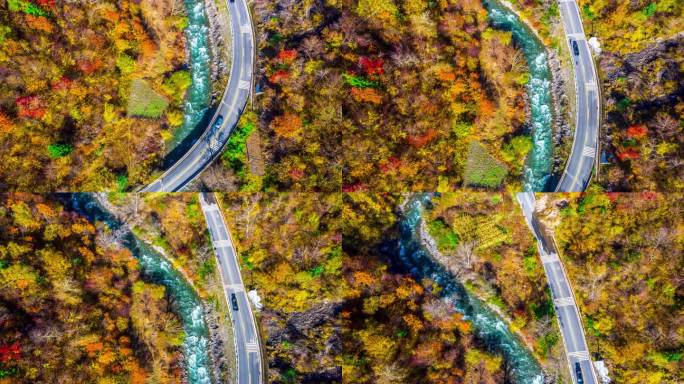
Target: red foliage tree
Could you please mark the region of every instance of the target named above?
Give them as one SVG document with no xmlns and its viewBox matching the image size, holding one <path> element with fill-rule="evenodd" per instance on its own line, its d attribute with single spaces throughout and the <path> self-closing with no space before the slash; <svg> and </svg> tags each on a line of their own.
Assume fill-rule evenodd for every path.
<svg viewBox="0 0 684 384">
<path fill-rule="evenodd" d="M 42 105 L 41 100 L 36 96 L 24 96 L 16 99 L 16 103 L 18 108 L 18 113 L 19 117 L 40 118 L 45 114 L 46 110 Z"/>
<path fill-rule="evenodd" d="M 388 161 L 383 161 L 378 164 L 378 166 L 383 173 L 387 173 L 397 169 L 400 168 L 402 162 L 399 158 L 392 156 L 391 157 L 386 160 Z"/>
<path fill-rule="evenodd" d="M 641 195 L 644 200 L 651 201 L 657 199 L 658 195 L 658 193 L 653 191 L 646 191 L 641 193 Z"/>
<path fill-rule="evenodd" d="M 99 69 L 104 65 L 101 60 L 96 58 L 91 60 L 86 59 L 78 60 L 77 64 L 79 68 L 84 74 L 89 75 L 93 73 Z"/>
<path fill-rule="evenodd" d="M 354 183 L 356 184 L 351 184 L 343 185 L 342 187 L 342 191 L 348 193 L 352 192 L 365 191 L 366 189 L 366 185 L 362 183 Z"/>
<path fill-rule="evenodd" d="M 0 362 L 6 363 L 12 360 L 18 360 L 21 356 L 21 346 L 17 343 L 12 343 L 14 344 L 0 346 Z"/>
<path fill-rule="evenodd" d="M 382 75 L 384 72 L 383 63 L 383 59 L 372 59 L 363 56 L 359 58 L 359 63 L 363 69 L 366 74 L 371 75 Z"/>
<path fill-rule="evenodd" d="M 297 51 L 293 49 L 294 50 L 282 50 L 279 52 L 277 57 L 279 61 L 283 63 L 288 64 L 295 60 L 297 56 Z"/>
<path fill-rule="evenodd" d="M 291 169 L 288 173 L 291 178 L 295 180 L 299 180 L 303 178 L 304 176 L 304 171 L 299 169 L 294 168 L 296 169 Z"/>
<path fill-rule="evenodd" d="M 52 84 L 52 90 L 54 91 L 65 90 L 70 88 L 73 82 L 74 81 L 70 79 L 65 76 L 62 76 L 61 78 Z"/>
<path fill-rule="evenodd" d="M 37 5 L 41 7 L 50 8 L 54 8 L 55 6 L 55 0 L 29 0 L 32 2 Z"/>
<path fill-rule="evenodd" d="M 627 135 L 629 138 L 638 139 L 646 137 L 646 136 L 648 132 L 648 128 L 644 125 L 633 125 L 627 128 Z"/>
</svg>

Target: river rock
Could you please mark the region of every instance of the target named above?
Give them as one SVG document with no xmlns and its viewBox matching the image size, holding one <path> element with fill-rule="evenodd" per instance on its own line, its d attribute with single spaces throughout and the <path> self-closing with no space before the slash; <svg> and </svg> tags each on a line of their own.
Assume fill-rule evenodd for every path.
<svg viewBox="0 0 684 384">
<path fill-rule="evenodd" d="M 229 65 L 223 59 L 223 51 L 225 48 L 225 43 L 224 36 L 222 32 L 225 29 L 230 30 L 230 21 L 225 19 L 218 11 L 216 4 L 213 0 L 204 0 L 206 16 L 207 14 L 209 32 L 208 35 L 209 46 L 211 51 L 211 76 L 212 82 L 216 82 L 220 76 L 228 75 Z M 224 90 L 214 90 L 214 93 L 222 93 Z"/>
<path fill-rule="evenodd" d="M 567 113 L 568 107 L 567 87 L 569 86 L 564 75 L 558 56 L 553 50 L 547 48 L 547 60 L 551 76 L 551 85 L 550 92 L 552 100 L 553 110 L 553 139 L 554 148 L 558 148 L 567 140 L 572 140 L 571 130 L 568 121 L 573 118 Z M 562 171 L 559 169 L 563 166 L 565 159 L 560 157 L 558 151 L 554 151 L 553 168 L 552 172 L 556 173 Z"/>
<path fill-rule="evenodd" d="M 680 32 L 672 37 L 667 39 L 662 40 L 650 45 L 644 49 L 638 52 L 628 54 L 623 57 L 615 53 L 604 51 L 602 55 L 600 64 L 607 81 L 614 82 L 622 77 L 626 77 L 630 74 L 646 66 L 655 60 L 664 56 L 669 52 L 681 52 L 684 48 L 684 32 Z M 656 75 L 662 79 L 676 79 L 677 73 L 676 62 L 674 66 L 665 66 L 661 72 Z"/>
<path fill-rule="evenodd" d="M 309 311 L 295 313 L 290 316 L 287 322 L 288 326 L 294 328 L 297 332 L 302 333 L 312 328 L 314 328 L 327 321 L 338 313 L 342 306 L 342 303 L 323 303 L 313 307 Z"/>
<path fill-rule="evenodd" d="M 211 305 L 204 304 L 203 308 L 205 320 L 209 333 L 209 346 L 208 351 L 212 369 L 211 376 L 214 382 L 218 383 L 223 381 L 225 377 L 230 377 L 229 369 L 230 365 L 225 353 L 224 334 L 221 329 L 217 315 L 214 309 Z M 229 324 L 225 326 L 231 326 Z"/>
</svg>

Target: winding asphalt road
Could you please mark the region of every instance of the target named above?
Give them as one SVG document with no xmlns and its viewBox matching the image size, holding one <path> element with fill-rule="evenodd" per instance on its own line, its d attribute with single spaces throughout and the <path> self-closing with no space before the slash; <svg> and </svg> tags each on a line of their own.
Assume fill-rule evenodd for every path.
<svg viewBox="0 0 684 384">
<path fill-rule="evenodd" d="M 556 192 L 580 192 L 585 190 L 589 183 L 596 158 L 598 149 L 598 137 L 600 110 L 600 99 L 597 74 L 583 27 L 578 6 L 575 0 L 558 0 L 560 14 L 573 62 L 576 97 L 576 121 L 573 145 L 566 167 L 556 187 Z M 574 41 L 577 43 L 578 54 L 576 55 L 573 48 Z"/>
<path fill-rule="evenodd" d="M 246 0 L 225 1 L 228 6 L 231 24 L 232 44 L 232 60 L 228 86 L 225 90 L 221 101 L 206 130 L 185 155 L 173 165 L 159 178 L 144 188 L 141 192 L 172 192 L 181 190 L 211 164 L 214 159 L 220 155 L 222 149 L 226 144 L 233 129 L 237 124 L 247 102 L 252 85 L 252 72 L 255 47 L 249 9 Z"/>
<path fill-rule="evenodd" d="M 577 308 L 570 284 L 560 260 L 553 241 L 541 229 L 537 218 L 534 212 L 535 198 L 533 192 L 523 192 L 517 194 L 517 198 L 527 222 L 537 240 L 539 252 L 543 266 L 552 294 L 557 318 L 561 332 L 571 376 L 574 383 L 594 384 L 598 383 L 589 353 L 579 312 Z M 582 381 L 578 381 L 577 366 L 581 372 Z"/>
<path fill-rule="evenodd" d="M 261 384 L 263 379 L 262 360 L 259 337 L 254 316 L 245 290 L 233 244 L 222 214 L 213 194 L 200 194 L 200 202 L 211 237 L 224 287 L 224 291 L 227 304 L 230 308 L 236 350 L 237 370 L 237 384 Z M 235 295 L 237 302 L 237 311 L 232 306 L 231 295 Z"/>
</svg>

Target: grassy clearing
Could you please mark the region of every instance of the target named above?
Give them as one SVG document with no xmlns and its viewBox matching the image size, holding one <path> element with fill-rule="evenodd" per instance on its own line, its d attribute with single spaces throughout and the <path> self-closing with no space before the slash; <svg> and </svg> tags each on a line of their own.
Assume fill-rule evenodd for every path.
<svg viewBox="0 0 684 384">
<path fill-rule="evenodd" d="M 153 90 L 145 80 L 140 79 L 136 79 L 131 82 L 130 93 L 127 108 L 127 114 L 130 116 L 134 116 L 150 118 L 159 118 L 169 105 L 169 103 L 167 99 Z"/>
<path fill-rule="evenodd" d="M 469 186 L 496 188 L 500 186 L 504 178 L 508 172 L 505 166 L 490 155 L 484 147 L 478 141 L 474 140 L 470 143 L 464 178 L 464 183 Z"/>
</svg>

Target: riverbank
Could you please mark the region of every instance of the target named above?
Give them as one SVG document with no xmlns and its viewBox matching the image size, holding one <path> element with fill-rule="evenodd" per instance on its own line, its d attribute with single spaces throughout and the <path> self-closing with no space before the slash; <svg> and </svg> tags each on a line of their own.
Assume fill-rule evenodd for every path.
<svg viewBox="0 0 684 384">
<path fill-rule="evenodd" d="M 109 201 L 107 193 L 94 193 L 95 199 L 105 210 L 109 212 L 118 220 L 122 223 L 124 228 L 129 231 L 151 248 L 160 254 L 166 261 L 170 263 L 175 270 L 178 271 L 193 289 L 200 297 L 206 297 L 206 291 L 198 286 L 187 271 L 171 256 L 167 252 L 167 250 L 155 243 L 154 238 L 159 236 L 159 234 L 151 234 L 146 231 L 141 231 L 139 224 L 142 224 L 141 216 L 135 215 L 127 215 L 122 211 L 122 207 L 114 205 Z"/>
<path fill-rule="evenodd" d="M 448 257 L 443 254 L 438 248 L 434 239 L 428 234 L 426 220 L 422 218 L 419 230 L 421 243 L 435 260 L 455 276 L 463 277 L 462 272 L 454 268 Z M 519 337 L 531 351 L 534 350 L 534 346 L 530 340 L 530 336 L 524 333 L 517 327 L 513 327 L 513 319 L 504 312 L 498 306 L 494 305 L 488 300 L 488 296 L 477 290 L 470 289 L 468 283 L 473 277 L 468 275 L 463 282 L 469 293 L 476 296 L 486 304 L 488 308 L 494 312 L 505 321 L 509 329 Z"/>
<path fill-rule="evenodd" d="M 549 124 L 552 128 L 549 135 L 533 135 L 538 139 L 549 140 L 552 144 L 550 149 L 538 148 L 542 157 L 548 156 L 550 164 L 545 185 L 537 184 L 535 191 L 551 188 L 555 177 L 563 171 L 572 147 L 572 143 L 574 128 L 574 103 L 569 101 L 574 99 L 574 84 L 571 60 L 564 39 L 563 29 L 559 17 L 552 18 L 549 28 L 550 38 L 543 38 L 529 19 L 510 2 L 503 0 L 489 0 L 493 4 L 498 5 L 517 17 L 518 21 L 524 25 L 524 30 L 530 32 L 544 52 L 548 76 L 548 89 L 536 91 L 530 87 L 528 96 L 530 107 L 533 107 L 532 100 L 543 100 L 543 93 L 548 92 L 550 100 L 549 107 L 550 116 L 548 119 L 536 118 L 533 114 L 530 122 L 538 128 Z M 539 57 L 537 57 L 534 64 L 530 61 L 527 53 L 528 59 L 528 66 L 531 72 Z M 541 172 L 533 170 L 532 174 L 538 177 Z M 518 43 L 525 48 L 525 42 L 518 39 Z M 536 145 L 540 145 L 541 140 L 534 140 Z M 534 163 L 542 160 L 533 158 Z M 535 123 L 541 121 L 541 125 Z"/>
<path fill-rule="evenodd" d="M 137 199 L 128 200 L 123 206 L 112 204 L 105 193 L 94 194 L 98 203 L 120 221 L 128 231 L 135 234 L 137 238 L 162 256 L 185 280 L 197 294 L 201 302 L 204 317 L 208 332 L 208 351 L 211 362 L 210 366 L 214 382 L 226 382 L 235 377 L 235 354 L 232 329 L 229 314 L 229 308 L 223 299 L 222 284 L 218 271 L 215 267 L 201 282 L 195 281 L 193 274 L 186 270 L 176 258 L 170 255 L 170 251 L 158 244 L 157 240 L 162 234 L 157 228 L 150 228 L 144 225 L 145 221 L 143 215 L 137 213 L 142 203 Z M 207 250 L 210 251 L 211 246 L 207 244 Z M 131 204 L 135 205 L 131 211 Z M 210 255 L 212 261 L 214 256 Z"/>
<path fill-rule="evenodd" d="M 551 77 L 547 61 L 546 48 L 531 29 L 517 17 L 515 13 L 497 0 L 482 0 L 488 11 L 488 19 L 491 26 L 495 28 L 510 31 L 515 42 L 523 53 L 528 67 L 529 79 L 525 86 L 527 90 L 527 97 L 530 109 L 530 117 L 527 125 L 532 141 L 532 147 L 525 161 L 523 173 L 523 191 L 544 191 L 549 189 L 552 171 L 553 155 L 553 138 L 552 98 L 550 94 Z"/>
<path fill-rule="evenodd" d="M 99 222 L 104 223 L 112 234 L 110 241 L 119 243 L 131 252 L 138 261 L 141 272 L 153 282 L 164 285 L 174 312 L 180 317 L 185 336 L 182 342 L 187 378 L 186 382 L 193 384 L 211 384 L 211 361 L 207 349 L 209 332 L 206 326 L 201 300 L 188 281 L 162 256 L 135 236 L 115 215 L 107 211 L 99 202 L 96 194 L 84 193 L 67 195 L 64 198 L 68 209 L 82 215 L 92 223 Z"/>
<path fill-rule="evenodd" d="M 429 233 L 427 229 L 427 221 L 423 219 L 420 226 L 420 237 L 421 243 L 434 259 L 462 282 L 468 294 L 475 296 L 490 310 L 498 315 L 505 323 L 509 331 L 515 334 L 525 345 L 529 351 L 534 351 L 535 358 L 541 363 L 545 378 L 562 378 L 569 380 L 564 364 L 565 356 L 560 348 L 554 349 L 551 358 L 539 356 L 537 352 L 537 338 L 532 334 L 535 330 L 522 327 L 507 313 L 494 302 L 501 301 L 495 289 L 482 278 L 473 272 L 464 274 L 455 268 L 449 257 L 443 254 L 438 248 L 435 240 Z M 556 322 L 552 322 L 552 327 L 559 333 Z"/>
<path fill-rule="evenodd" d="M 228 314 L 229 310 L 226 303 L 217 297 L 213 288 L 210 300 L 203 302 L 203 307 L 209 335 L 209 353 L 212 361 L 211 368 L 213 381 L 216 383 L 222 383 L 231 382 L 237 375 L 237 370 L 235 364 L 235 359 L 236 353 L 235 349 L 234 336 L 232 327 L 228 326 L 231 322 Z M 215 284 L 211 287 L 218 287 Z"/>
<path fill-rule="evenodd" d="M 436 276 L 463 286 L 463 290 L 501 319 L 501 326 L 516 336 L 542 365 L 546 378 L 565 378 L 566 363 L 547 282 L 536 250 L 534 237 L 526 230 L 523 216 L 513 194 L 497 193 L 452 192 L 437 195 L 425 201 L 416 225 L 416 236 L 425 252 L 436 263 L 447 271 Z"/>
<path fill-rule="evenodd" d="M 220 100 L 228 83 L 232 58 L 232 38 L 231 21 L 227 4 L 225 1 L 204 0 L 206 9 L 209 28 L 208 40 L 211 53 L 211 77 L 213 86 L 212 89 L 212 105 L 218 100 Z"/>
<path fill-rule="evenodd" d="M 545 47 L 549 69 L 551 74 L 551 85 L 550 90 L 553 108 L 553 162 L 552 173 L 553 177 L 562 173 L 568 160 L 572 148 L 575 126 L 576 106 L 574 100 L 576 100 L 574 82 L 574 75 L 571 56 L 565 40 L 565 36 L 562 24 L 558 14 L 549 17 L 548 26 L 549 37 L 545 39 L 540 34 L 532 21 L 511 2 L 504 0 L 498 0 L 503 6 L 507 8 L 518 17 Z M 548 7 L 555 7 L 554 2 Z"/>
<path fill-rule="evenodd" d="M 494 311 L 489 309 L 487 304 L 471 293 L 466 289 L 459 279 L 433 257 L 423 243 L 420 229 L 423 210 L 430 204 L 430 194 L 418 194 L 410 197 L 408 203 L 402 204 L 405 208 L 401 213 L 402 218 L 399 224 L 400 238 L 396 260 L 402 268 L 409 272 L 417 279 L 430 279 L 440 286 L 440 296 L 456 310 L 463 314 L 465 320 L 469 321 L 477 338 L 493 352 L 503 355 L 506 359 L 510 367 L 514 383 L 532 383 L 539 384 L 544 383 L 546 376 L 538 362 L 522 340 L 507 327 L 506 323 Z"/>
</svg>

